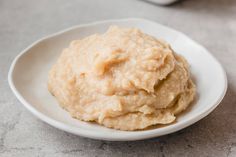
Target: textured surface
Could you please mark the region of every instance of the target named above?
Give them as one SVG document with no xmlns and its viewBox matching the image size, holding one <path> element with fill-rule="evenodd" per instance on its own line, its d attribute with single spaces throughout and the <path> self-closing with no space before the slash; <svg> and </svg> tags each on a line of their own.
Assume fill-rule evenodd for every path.
<svg viewBox="0 0 236 157">
<path fill-rule="evenodd" d="M 0 157 L 25 156 L 65 157 L 82 156 L 112 156 L 116 157 L 125 156 L 159 156 L 163 157 L 182 156 L 190 156 L 197 157 L 202 156 L 236 157 L 236 72 L 235 68 L 236 52 L 236 0 L 185 0 L 168 7 L 162 7 L 141 1 L 129 0 L 101 0 L 97 1 L 91 0 L 68 1 L 62 0 L 42 0 L 38 1 L 24 0 L 19 1 L 15 0 L 1 0 L 0 5 L 0 113 Z M 141 17 L 153 20 L 172 27 L 185 33 L 209 49 L 213 54 L 223 65 L 228 75 L 229 87 L 225 98 L 219 106 L 207 117 L 195 124 L 183 130 L 173 134 L 150 140 L 130 142 L 108 142 L 92 140 L 72 135 L 56 129 L 40 121 L 30 114 L 16 99 L 13 95 L 8 86 L 7 79 L 7 73 L 11 62 L 18 53 L 27 46 L 39 38 L 74 25 L 100 20 L 126 17 Z"/>
</svg>

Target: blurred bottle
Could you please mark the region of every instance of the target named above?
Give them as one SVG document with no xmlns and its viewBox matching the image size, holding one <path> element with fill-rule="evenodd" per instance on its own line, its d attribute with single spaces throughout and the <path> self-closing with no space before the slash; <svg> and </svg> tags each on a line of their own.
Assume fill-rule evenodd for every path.
<svg viewBox="0 0 236 157">
<path fill-rule="evenodd" d="M 170 4 L 175 2 L 179 0 L 144 0 L 147 1 L 151 2 L 161 5 L 170 5 Z"/>
</svg>

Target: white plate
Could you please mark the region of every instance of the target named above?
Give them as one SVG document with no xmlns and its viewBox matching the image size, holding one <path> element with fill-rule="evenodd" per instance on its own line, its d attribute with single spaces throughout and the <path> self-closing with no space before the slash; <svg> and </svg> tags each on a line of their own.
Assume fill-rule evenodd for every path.
<svg viewBox="0 0 236 157">
<path fill-rule="evenodd" d="M 170 28 L 157 23 L 142 19 L 124 19 L 120 20 L 111 20 L 82 25 L 77 26 L 44 38 L 36 42 L 21 52 L 14 60 L 10 68 L 8 79 L 11 89 L 23 105 L 38 118 L 51 125 L 62 130 L 78 135 L 90 138 L 114 141 L 122 141 L 137 140 L 155 137 L 175 132 L 188 126 L 198 121 L 210 113 L 220 102 L 224 97 L 227 87 L 227 80 L 225 72 L 217 60 L 204 48 L 183 34 Z M 177 117 L 177 122 L 167 126 L 150 130 L 138 131 L 122 131 L 106 128 L 93 123 L 84 122 L 71 118 L 67 112 L 60 108 L 55 99 L 47 90 L 47 78 L 48 72 L 52 65 L 60 54 L 63 48 L 67 47 L 70 41 L 84 37 L 97 32 L 103 32 L 111 25 L 117 25 L 129 27 L 136 27 L 149 34 L 164 39 L 169 42 L 177 53 L 181 54 L 189 61 L 194 79 L 197 86 L 198 98 L 189 110 Z"/>
</svg>

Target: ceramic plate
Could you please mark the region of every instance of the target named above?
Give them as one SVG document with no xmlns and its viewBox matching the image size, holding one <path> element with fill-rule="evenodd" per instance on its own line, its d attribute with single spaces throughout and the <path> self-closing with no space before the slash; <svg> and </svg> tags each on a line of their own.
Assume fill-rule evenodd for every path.
<svg viewBox="0 0 236 157">
<path fill-rule="evenodd" d="M 177 31 L 154 22 L 142 19 L 123 19 L 119 20 L 110 20 L 83 25 L 80 25 L 46 37 L 37 41 L 20 53 L 15 59 L 11 65 L 8 78 L 11 89 L 22 104 L 37 117 L 43 121 L 57 128 L 77 135 L 95 139 L 114 141 L 124 141 L 137 140 L 155 137 L 175 132 L 188 126 L 198 121 L 210 113 L 220 102 L 224 97 L 227 87 L 227 81 L 225 72 L 219 62 L 203 47 L 185 35 Z M 110 25 L 116 25 L 128 27 L 135 27 L 139 28 L 144 32 L 156 37 L 164 39 L 171 44 L 174 50 L 185 57 L 188 61 L 190 63 L 192 75 L 197 87 L 197 98 L 190 109 L 178 116 L 177 121 L 173 124 L 162 127 L 158 127 L 154 129 L 139 131 L 122 131 L 111 129 L 109 129 L 94 123 L 84 122 L 71 118 L 69 114 L 59 106 L 56 100 L 47 90 L 47 78 L 48 72 L 62 51 L 72 40 L 79 39 L 92 34 L 105 32 Z"/>
</svg>

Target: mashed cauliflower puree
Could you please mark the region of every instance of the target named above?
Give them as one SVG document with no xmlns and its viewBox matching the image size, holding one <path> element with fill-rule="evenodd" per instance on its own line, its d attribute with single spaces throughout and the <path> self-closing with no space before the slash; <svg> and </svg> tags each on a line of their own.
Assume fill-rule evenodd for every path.
<svg viewBox="0 0 236 157">
<path fill-rule="evenodd" d="M 190 78 L 190 74 L 187 61 L 181 56 L 175 53 L 168 44 L 142 32 L 138 29 L 134 28 L 121 28 L 117 26 L 111 26 L 107 32 L 103 34 L 95 34 L 79 40 L 72 41 L 69 47 L 63 50 L 62 54 L 49 72 L 48 87 L 49 91 L 55 96 L 61 106 L 65 109 L 75 118 L 85 121 L 94 121 L 107 127 L 123 130 L 135 130 L 158 124 L 168 124 L 174 122 L 177 114 L 186 109 L 194 98 L 195 94 L 195 86 Z"/>
</svg>

